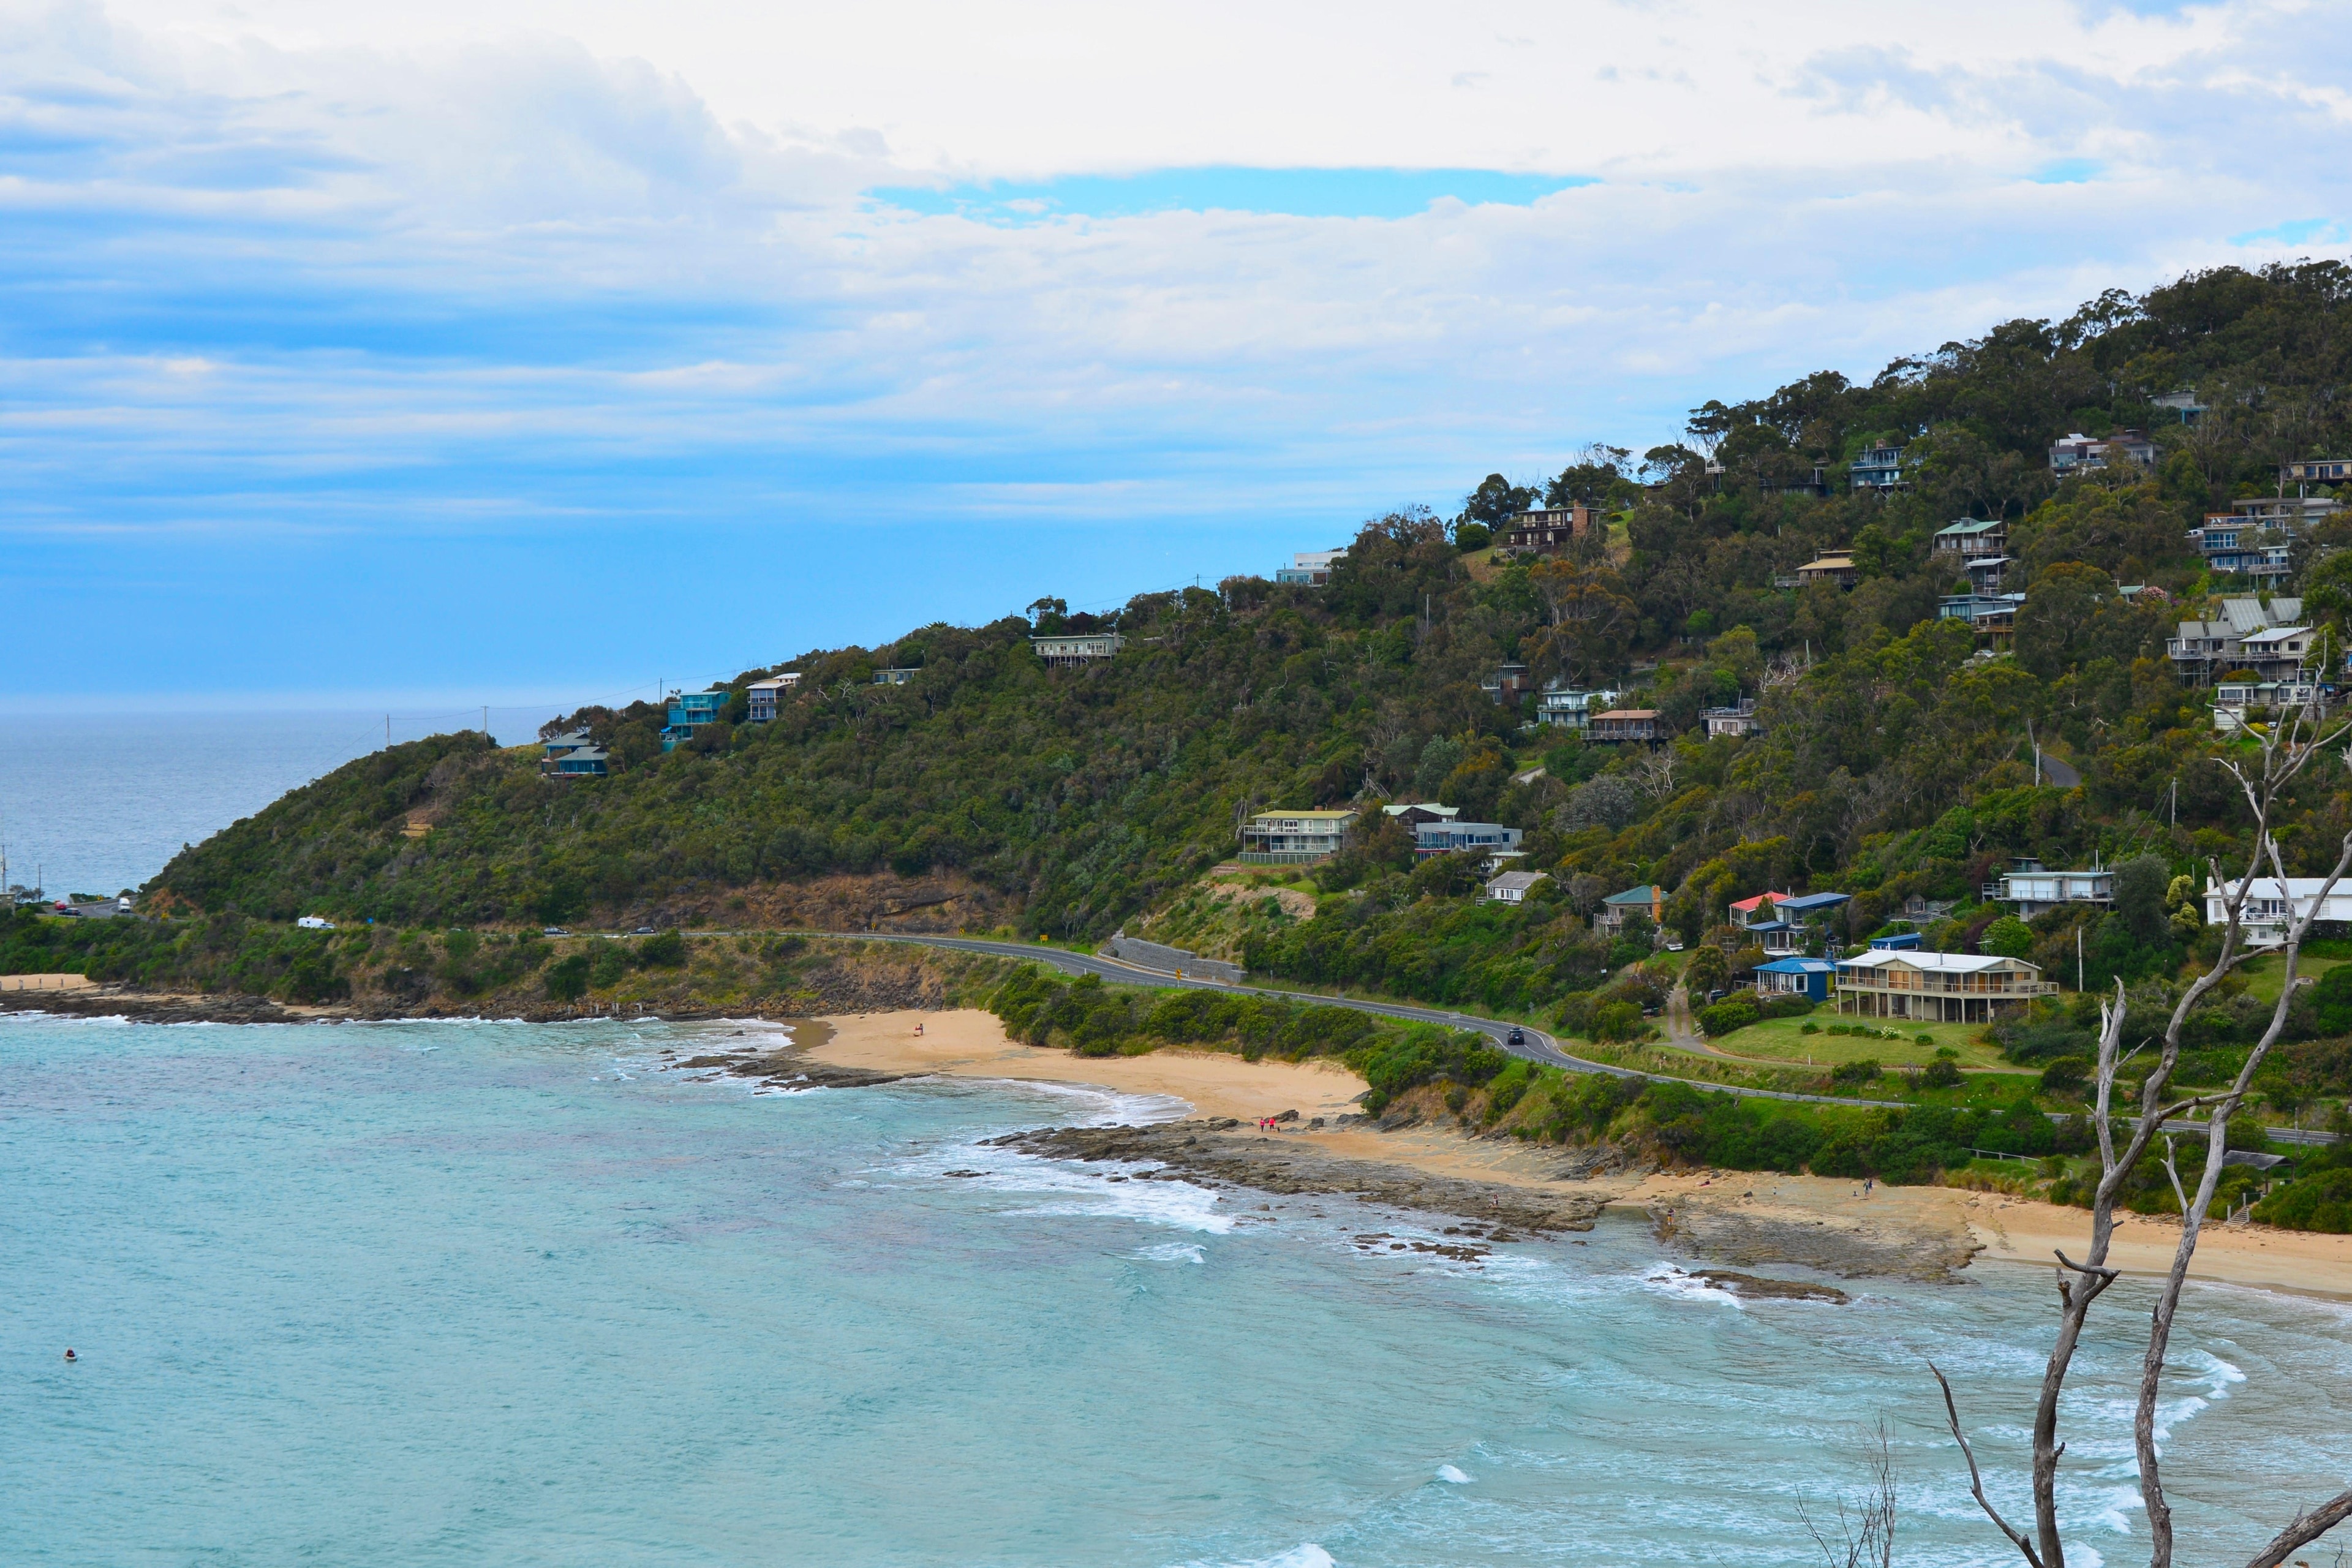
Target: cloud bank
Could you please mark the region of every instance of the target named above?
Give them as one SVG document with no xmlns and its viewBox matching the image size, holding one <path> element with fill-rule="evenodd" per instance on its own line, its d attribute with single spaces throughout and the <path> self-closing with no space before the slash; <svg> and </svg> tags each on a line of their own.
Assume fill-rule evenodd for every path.
<svg viewBox="0 0 2352 1568">
<path fill-rule="evenodd" d="M 1745 7 L 1720 4 L 1196 8 L 1138 17 L 1062 5 L 699 9 L 492 3 L 378 14 L 307 4 L 68 5 L 0 12 L 0 523 L 12 598 L 110 637 L 11 665 L 16 690 L 165 683 L 205 689 L 635 679 L 650 663 L 717 674 L 824 643 L 1002 613 L 1048 589 L 1082 602 L 1270 563 L 1398 502 L 1447 504 L 1489 468 L 1532 475 L 1591 438 L 1640 447 L 1672 436 L 1685 408 L 1830 367 L 1866 375 L 1895 355 L 2194 268 L 2344 247 L 2352 16 L 2318 5 Z"/>
</svg>

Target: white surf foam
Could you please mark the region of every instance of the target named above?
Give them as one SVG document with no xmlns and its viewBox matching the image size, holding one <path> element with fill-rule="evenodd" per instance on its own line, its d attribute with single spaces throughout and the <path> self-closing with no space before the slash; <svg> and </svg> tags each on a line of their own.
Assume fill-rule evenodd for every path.
<svg viewBox="0 0 2352 1568">
<path fill-rule="evenodd" d="M 1642 1277 L 1643 1283 L 1654 1291 L 1674 1298 L 1726 1304 L 1738 1310 L 1745 1310 L 1744 1306 L 1735 1294 L 1691 1274 L 1670 1263 L 1653 1265 Z"/>
<path fill-rule="evenodd" d="M 1222 1212 L 1218 1194 L 1186 1182 L 1152 1178 L 1156 1164 L 1129 1163 L 1076 1163 L 1031 1156 L 997 1146 L 974 1142 L 933 1149 L 888 1167 L 888 1174 L 931 1184 L 950 1170 L 973 1173 L 951 1178 L 953 1184 L 1017 1198 L 1037 1198 L 1045 1201 L 1001 1211 L 1016 1215 L 1117 1217 L 1206 1234 L 1223 1234 L 1233 1229 L 1237 1216 Z"/>
<path fill-rule="evenodd" d="M 1446 1464 L 1439 1467 L 1435 1473 L 1436 1479 L 1452 1485 L 1466 1485 L 1471 1483 L 1472 1478 L 1454 1465 Z"/>
<path fill-rule="evenodd" d="M 1138 1248 L 1132 1256 L 1144 1260 L 1168 1262 L 1180 1262 L 1198 1265 L 1204 1262 L 1205 1248 L 1199 1243 L 1169 1243 Z"/>
</svg>

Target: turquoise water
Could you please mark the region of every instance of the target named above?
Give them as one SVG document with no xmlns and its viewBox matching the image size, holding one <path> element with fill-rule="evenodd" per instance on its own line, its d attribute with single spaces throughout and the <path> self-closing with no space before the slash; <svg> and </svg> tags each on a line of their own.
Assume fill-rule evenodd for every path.
<svg viewBox="0 0 2352 1568">
<path fill-rule="evenodd" d="M 1325 1201 L 1261 1200 L 1009 1155 L 977 1141 L 1021 1126 L 1168 1111 L 1093 1092 L 939 1082 L 780 1095 L 665 1068 L 662 1053 L 757 1043 L 716 1026 L 458 1024 L 172 1028 L 18 1018 L 0 1033 L 0 1560 L 12 1564 L 1244 1564 L 1790 1563 L 1819 1561 L 1796 1516 L 1855 1488 L 1855 1439 L 1878 1416 L 1895 1425 L 1903 1479 L 1906 1563 L 2011 1561 L 1972 1511 L 1922 1357 L 1954 1373 L 1994 1464 L 2014 1461 L 2052 1316 L 2040 1270 L 1989 1268 L 1960 1288 L 1872 1286 L 1855 1305 L 1737 1304 L 1676 1279 L 1638 1222 L 1502 1248 L 1484 1267 L 1365 1252 L 1357 1235 L 1428 1236 L 1432 1224 Z M 2169 1462 L 2192 1560 L 2267 1538 L 2293 1500 L 2331 1494 L 2352 1469 L 2352 1317 L 2341 1307 L 2216 1287 L 2193 1289 L 2171 1407 Z M 2128 1463 L 2129 1333 L 2144 1321 L 2145 1288 L 2118 1286 L 2070 1409 L 2067 1494 L 2084 1563 L 2145 1549 Z"/>
</svg>

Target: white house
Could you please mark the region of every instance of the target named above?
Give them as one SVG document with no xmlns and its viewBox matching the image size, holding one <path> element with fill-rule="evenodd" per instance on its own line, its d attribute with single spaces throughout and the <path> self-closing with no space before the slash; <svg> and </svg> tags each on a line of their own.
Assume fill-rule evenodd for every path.
<svg viewBox="0 0 2352 1568">
<path fill-rule="evenodd" d="M 1071 666 L 1114 657 L 1124 645 L 1124 637 L 1115 633 L 1098 632 L 1085 634 L 1045 636 L 1033 636 L 1030 639 L 1036 655 L 1048 666 Z"/>
<path fill-rule="evenodd" d="M 1277 583 L 1308 585 L 1321 585 L 1328 582 L 1335 563 L 1348 553 L 1344 548 L 1335 550 L 1296 552 L 1292 566 L 1276 569 L 1276 579 Z"/>
<path fill-rule="evenodd" d="M 1349 808 L 1262 812 L 1251 816 L 1241 829 L 1241 861 L 1251 864 L 1291 864 L 1318 860 L 1338 853 L 1343 847 L 1346 831 L 1357 814 Z"/>
<path fill-rule="evenodd" d="M 2242 939 L 2248 947 L 2283 947 L 2291 918 L 2317 907 L 2317 921 L 2326 922 L 2352 922 L 2352 877 L 2339 882 L 2322 902 L 2318 902 L 2326 878 L 2289 878 L 2282 888 L 2279 878 L 2254 878 L 2240 913 Z M 2207 924 L 2217 927 L 2227 923 L 2226 898 L 2239 884 L 2221 885 L 2209 878 L 2205 897 Z"/>
<path fill-rule="evenodd" d="M 775 719 L 782 694 L 795 688 L 802 678 L 800 672 L 788 672 L 750 683 L 746 689 L 749 722 L 771 722 Z"/>
<path fill-rule="evenodd" d="M 1496 877 L 1486 885 L 1486 896 L 1491 901 L 1521 903 L 1538 882 L 1547 879 L 1547 872 L 1508 871 Z"/>
</svg>

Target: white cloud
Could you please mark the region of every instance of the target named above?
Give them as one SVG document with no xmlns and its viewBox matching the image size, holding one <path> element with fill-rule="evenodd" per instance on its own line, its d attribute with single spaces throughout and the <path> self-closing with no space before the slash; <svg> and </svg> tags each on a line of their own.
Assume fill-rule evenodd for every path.
<svg viewBox="0 0 2352 1568">
<path fill-rule="evenodd" d="M 1894 354 L 2196 266 L 2339 241 L 2351 209 L 2343 110 L 2352 25 L 2337 12 L 2247 3 L 2157 14 L 2002 3 L 1969 7 L 1731 5 L 1111 8 L 1057 4 L 782 8 L 430 2 L 391 8 L 131 0 L 16 13 L 0 26 L 0 278 L 19 303 L 0 368 L 0 470 L 38 476 L 43 526 L 113 505 L 43 442 L 85 443 L 119 473 L 179 474 L 194 482 L 109 516 L 222 514 L 289 476 L 395 475 L 387 509 L 436 485 L 531 516 L 580 503 L 551 480 L 568 462 L 707 453 L 713 470 L 808 454 L 923 455 L 940 497 L 1098 494 L 1098 464 L 1149 480 L 1139 508 L 1196 513 L 1265 503 L 1271 488 L 1388 500 L 1499 462 L 1541 462 L 1591 437 L 1646 444 L 1701 396 L 1746 395 L 1822 365 L 1866 374 Z M 987 223 L 861 205 L 858 192 L 926 174 L 1013 179 L 1221 163 L 1534 169 L 1601 180 L 1522 205 L 1440 203 L 1398 220 L 1185 212 Z M 312 507 L 338 527 L 372 514 L 365 494 Z M 918 485 L 890 484 L 887 503 L 921 510 Z"/>
</svg>

